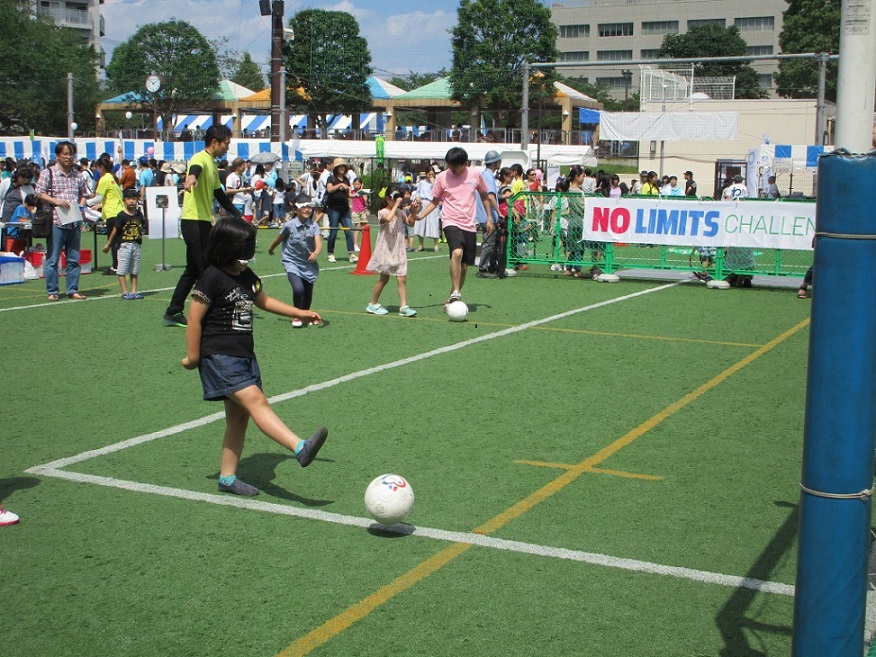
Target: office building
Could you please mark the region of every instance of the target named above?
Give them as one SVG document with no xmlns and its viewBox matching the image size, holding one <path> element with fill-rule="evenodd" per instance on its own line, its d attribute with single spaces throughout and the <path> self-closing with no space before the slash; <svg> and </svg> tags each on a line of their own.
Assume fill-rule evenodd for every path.
<svg viewBox="0 0 876 657">
<path fill-rule="evenodd" d="M 620 99 L 639 90 L 640 78 L 639 66 L 624 63 L 636 60 L 655 58 L 666 34 L 683 34 L 695 26 L 714 24 L 726 27 L 735 25 L 748 45 L 748 55 L 779 55 L 779 36 L 782 29 L 783 13 L 788 6 L 784 0 L 643 0 L 572 0 L 551 4 L 552 20 L 558 27 L 557 47 L 560 52 L 560 62 L 585 62 L 604 61 L 606 66 L 570 67 L 561 69 L 565 76 L 587 78 L 590 83 L 603 83 L 610 88 L 614 97 Z M 753 61 L 752 66 L 758 73 L 761 86 L 774 95 L 773 73 L 778 70 L 778 61 Z"/>
</svg>

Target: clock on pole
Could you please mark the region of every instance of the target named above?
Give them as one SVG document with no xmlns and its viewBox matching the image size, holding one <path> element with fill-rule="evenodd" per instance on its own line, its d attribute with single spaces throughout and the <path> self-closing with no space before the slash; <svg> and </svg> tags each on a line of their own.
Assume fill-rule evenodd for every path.
<svg viewBox="0 0 876 657">
<path fill-rule="evenodd" d="M 158 91 L 161 87 L 162 82 L 160 77 L 153 73 L 146 78 L 145 85 L 148 92 L 154 93 Z"/>
</svg>

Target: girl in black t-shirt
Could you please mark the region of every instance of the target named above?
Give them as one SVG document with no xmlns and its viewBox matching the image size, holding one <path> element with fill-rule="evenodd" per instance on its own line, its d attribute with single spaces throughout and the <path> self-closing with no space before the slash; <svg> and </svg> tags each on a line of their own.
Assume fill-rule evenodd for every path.
<svg viewBox="0 0 876 657">
<path fill-rule="evenodd" d="M 187 355 L 180 361 L 186 369 L 199 369 L 205 400 L 224 402 L 226 419 L 218 491 L 248 496 L 258 495 L 258 489 L 236 478 L 236 474 L 250 417 L 265 435 L 294 453 L 300 465 L 305 468 L 313 461 L 326 439 L 328 430 L 321 426 L 306 442 L 290 430 L 271 408 L 262 390 L 260 373 L 253 346 L 253 306 L 278 315 L 321 323 L 318 313 L 299 309 L 265 295 L 259 277 L 246 266 L 255 253 L 256 228 L 242 219 L 221 219 L 211 231 L 206 255 L 210 265 L 204 272 L 194 287 L 186 334 Z"/>
</svg>

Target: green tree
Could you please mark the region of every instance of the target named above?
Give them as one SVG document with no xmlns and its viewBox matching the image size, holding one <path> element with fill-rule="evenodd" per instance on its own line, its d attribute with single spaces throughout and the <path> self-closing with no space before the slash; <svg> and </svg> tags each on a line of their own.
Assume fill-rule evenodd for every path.
<svg viewBox="0 0 876 657">
<path fill-rule="evenodd" d="M 23 11 L 16 0 L 0 0 L 0 61 L 5 62 L 0 68 L 0 86 L 4 91 L 0 96 L 0 134 L 11 135 L 27 134 L 31 129 L 36 133 L 55 135 L 67 135 L 67 72 L 73 72 L 74 119 L 82 130 L 94 129 L 95 111 L 103 95 L 97 73 L 99 58 L 93 47 L 84 45 L 81 38 L 70 29 L 57 27 L 48 19 L 33 20 L 27 11 Z"/>
<path fill-rule="evenodd" d="M 328 114 L 354 114 L 370 109 L 372 100 L 367 78 L 372 72 L 371 57 L 366 40 L 361 36 L 358 23 L 352 15 L 345 12 L 308 9 L 297 13 L 288 21 L 295 31 L 295 40 L 284 42 L 284 62 L 287 73 L 286 107 L 315 116 L 316 126 L 323 129 L 327 128 Z"/>
<path fill-rule="evenodd" d="M 245 52 L 230 80 L 246 88 L 256 91 L 262 90 L 266 87 L 265 78 L 260 68 L 252 59 L 250 53 Z"/>
<path fill-rule="evenodd" d="M 728 56 L 745 56 L 747 51 L 747 45 L 736 26 L 723 27 L 718 25 L 707 25 L 691 28 L 686 34 L 666 35 L 658 52 L 658 58 L 698 58 Z M 766 98 L 769 94 L 759 85 L 757 72 L 745 61 L 722 63 L 705 62 L 694 65 L 695 77 L 716 77 L 735 76 L 735 98 Z"/>
<path fill-rule="evenodd" d="M 418 73 L 411 71 L 406 75 L 397 75 L 388 80 L 392 84 L 405 90 L 410 91 L 419 87 L 429 84 L 434 81 L 449 75 L 448 71 L 443 68 L 435 73 Z"/>
<path fill-rule="evenodd" d="M 186 22 L 173 19 L 167 22 L 144 25 L 125 42 L 116 47 L 111 61 L 106 70 L 107 78 L 111 92 L 118 94 L 132 91 L 141 100 L 131 105 L 151 108 L 154 100 L 159 114 L 166 117 L 183 109 L 200 107 L 211 101 L 219 88 L 220 74 L 215 49 L 198 30 Z M 153 71 L 163 80 L 160 89 L 154 94 L 145 90 L 145 80 Z"/>
<path fill-rule="evenodd" d="M 483 108 L 493 110 L 500 121 L 510 126 L 513 118 L 517 118 L 522 101 L 522 71 L 525 63 L 549 62 L 558 60 L 556 45 L 558 30 L 552 22 L 549 8 L 537 0 L 461 0 L 457 13 L 457 24 L 451 32 L 453 57 L 450 79 L 450 86 L 453 98 L 466 106 L 478 104 Z M 544 77 L 534 81 L 540 88 L 549 89 L 556 78 L 554 71 L 543 71 Z M 537 94 L 533 92 L 531 102 L 537 106 Z"/>
<path fill-rule="evenodd" d="M 572 77 L 563 79 L 563 82 L 574 89 L 591 97 L 600 102 L 603 106 L 603 110 L 612 112 L 621 111 L 639 111 L 640 107 L 640 100 L 638 92 L 631 93 L 626 100 L 620 100 L 613 97 L 611 90 L 607 85 L 600 83 L 595 84 L 587 82 L 585 78 L 581 77 Z"/>
<path fill-rule="evenodd" d="M 784 53 L 835 53 L 839 52 L 841 0 L 788 0 L 788 8 L 784 13 L 783 29 L 779 36 L 780 49 Z M 792 98 L 813 98 L 817 96 L 818 80 L 818 66 L 808 60 L 781 60 L 775 78 L 779 95 Z M 837 84 L 838 64 L 830 61 L 827 65 L 826 98 L 835 102 Z"/>
</svg>

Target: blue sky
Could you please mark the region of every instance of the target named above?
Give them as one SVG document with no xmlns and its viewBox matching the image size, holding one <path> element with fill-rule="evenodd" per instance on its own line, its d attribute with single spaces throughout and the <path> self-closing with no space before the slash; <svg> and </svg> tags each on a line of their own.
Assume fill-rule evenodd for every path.
<svg viewBox="0 0 876 657">
<path fill-rule="evenodd" d="M 375 73 L 381 78 L 413 71 L 421 73 L 432 72 L 451 66 L 450 38 L 448 31 L 456 24 L 457 0 L 363 0 L 320 3 L 285 0 L 285 13 L 287 20 L 303 9 L 316 8 L 348 12 L 357 18 L 362 34 L 368 41 Z M 142 25 L 176 18 L 190 23 L 209 39 L 219 36 L 227 37 L 229 48 L 242 52 L 249 51 L 256 62 L 267 64 L 270 45 L 270 18 L 260 16 L 258 0 L 107 0 L 102 7 L 106 28 L 103 46 L 109 55 L 116 45 L 125 41 Z"/>
</svg>

